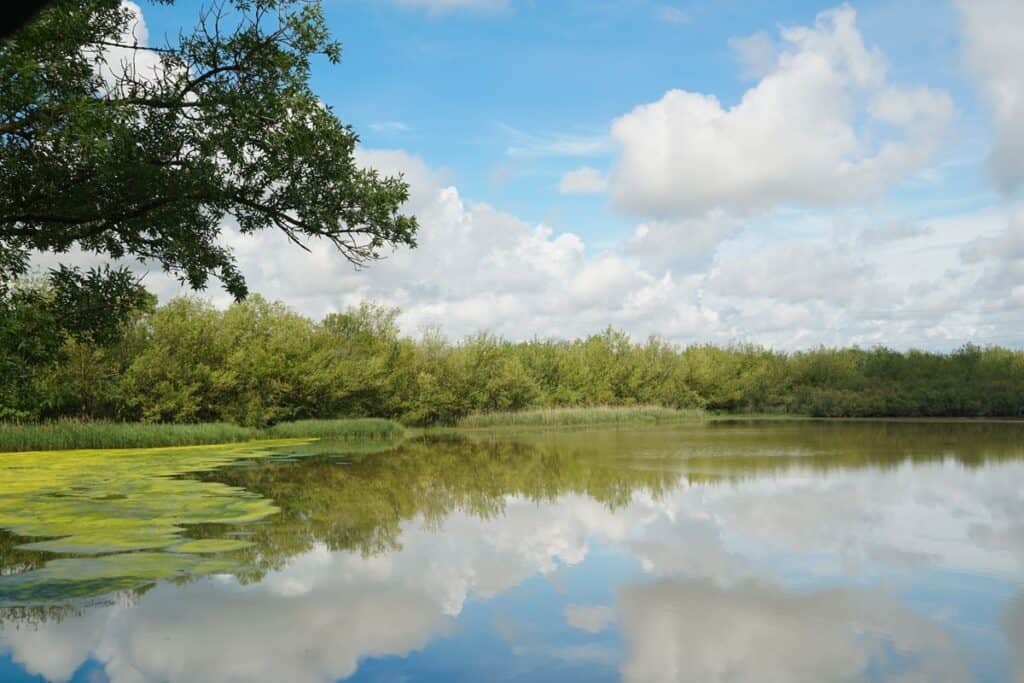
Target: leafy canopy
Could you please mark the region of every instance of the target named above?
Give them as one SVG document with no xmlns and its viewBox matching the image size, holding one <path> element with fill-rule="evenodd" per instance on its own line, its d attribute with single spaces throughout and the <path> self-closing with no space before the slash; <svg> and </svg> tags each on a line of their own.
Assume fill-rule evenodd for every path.
<svg viewBox="0 0 1024 683">
<path fill-rule="evenodd" d="M 353 154 L 358 139 L 309 88 L 311 59 L 319 55 L 337 64 L 341 47 L 329 37 L 319 2 L 300 0 L 218 0 L 202 9 L 195 27 L 160 45 L 148 45 L 135 7 L 116 0 L 58 0 L 26 27 L 0 44 L 0 281 L 23 275 L 31 250 L 63 252 L 76 248 L 117 258 L 132 256 L 153 260 L 198 290 L 214 275 L 238 299 L 248 291 L 230 250 L 220 238 L 225 218 L 232 217 L 243 235 L 274 228 L 302 247 L 311 238 L 326 239 L 356 266 L 378 259 L 386 247 L 415 246 L 416 221 L 399 211 L 409 191 L 401 176 L 385 177 L 356 165 Z"/>
</svg>

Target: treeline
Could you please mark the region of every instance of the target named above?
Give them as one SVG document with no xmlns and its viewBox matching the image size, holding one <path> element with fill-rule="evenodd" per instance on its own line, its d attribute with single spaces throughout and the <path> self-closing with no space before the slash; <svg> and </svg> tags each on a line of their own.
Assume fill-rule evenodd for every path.
<svg viewBox="0 0 1024 683">
<path fill-rule="evenodd" d="M 434 333 L 417 340 L 399 335 L 395 311 L 370 304 L 316 321 L 256 296 L 221 311 L 198 299 L 180 298 L 158 307 L 134 291 L 128 298 L 133 304 L 107 320 L 90 316 L 69 317 L 68 303 L 78 300 L 45 281 L 6 292 L 0 303 L 0 420 L 33 421 L 73 418 L 157 422 L 229 422 L 255 427 L 296 419 L 370 416 L 396 418 L 410 424 L 452 423 L 469 413 L 555 406 L 650 405 L 723 411 L 835 416 L 1024 416 L 1024 351 L 968 345 L 948 354 L 882 349 L 817 349 L 789 354 L 749 345 L 680 347 L 654 337 L 640 343 L 611 328 L 583 339 L 510 342 L 484 333 L 453 343 Z M 91 296 L 97 308 L 109 304 L 101 297 Z"/>
</svg>

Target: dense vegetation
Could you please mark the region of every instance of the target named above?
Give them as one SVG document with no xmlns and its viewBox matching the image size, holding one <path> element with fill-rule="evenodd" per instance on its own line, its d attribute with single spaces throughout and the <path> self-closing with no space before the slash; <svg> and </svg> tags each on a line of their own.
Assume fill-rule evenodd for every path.
<svg viewBox="0 0 1024 683">
<path fill-rule="evenodd" d="M 433 333 L 416 340 L 399 335 L 395 311 L 368 304 L 315 321 L 256 296 L 221 311 L 200 300 L 182 297 L 157 308 L 144 301 L 116 320 L 117 332 L 68 330 L 51 280 L 20 285 L 17 297 L 0 297 L 0 331 L 5 337 L 0 378 L 0 420 L 25 422 L 65 418 L 176 423 L 222 422 L 258 427 L 299 419 L 372 416 L 398 419 L 408 424 L 451 424 L 472 413 L 570 406 L 652 406 L 732 412 L 780 413 L 830 416 L 1024 416 L 1024 351 L 967 346 L 948 354 L 884 349 L 817 349 L 790 354 L 748 345 L 679 347 L 655 338 L 637 342 L 613 328 L 579 340 L 541 340 L 513 343 L 483 333 L 454 344 Z"/>
</svg>

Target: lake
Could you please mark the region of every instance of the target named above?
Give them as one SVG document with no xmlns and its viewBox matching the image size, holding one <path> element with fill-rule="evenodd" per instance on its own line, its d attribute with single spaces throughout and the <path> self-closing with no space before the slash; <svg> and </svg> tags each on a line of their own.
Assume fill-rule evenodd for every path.
<svg viewBox="0 0 1024 683">
<path fill-rule="evenodd" d="M 0 681 L 111 682 L 544 681 L 1024 681 L 1024 424 L 989 422 L 858 422 L 737 420 L 657 427 L 436 434 L 397 444 L 268 443 L 160 450 L 2 455 L 0 463 Z"/>
</svg>

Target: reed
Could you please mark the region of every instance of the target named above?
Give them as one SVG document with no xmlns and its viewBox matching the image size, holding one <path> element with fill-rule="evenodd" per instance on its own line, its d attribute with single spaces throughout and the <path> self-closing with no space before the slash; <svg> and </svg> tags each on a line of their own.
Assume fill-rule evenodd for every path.
<svg viewBox="0 0 1024 683">
<path fill-rule="evenodd" d="M 68 450 L 83 449 L 114 449 L 204 445 L 241 442 L 265 438 L 292 438 L 365 440 L 403 437 L 406 431 L 399 423 L 381 419 L 335 419 L 331 420 L 306 420 L 280 424 L 264 429 L 251 428 L 226 423 L 168 424 L 62 421 L 38 424 L 20 424 L 0 423 L 0 452 Z"/>
<path fill-rule="evenodd" d="M 31 424 L 0 424 L 0 452 L 50 450 L 138 448 L 169 446 L 183 446 L 246 441 L 258 437 L 259 430 L 223 423 L 185 424 L 161 424 L 67 421 L 58 421 L 53 423 Z"/>
</svg>

